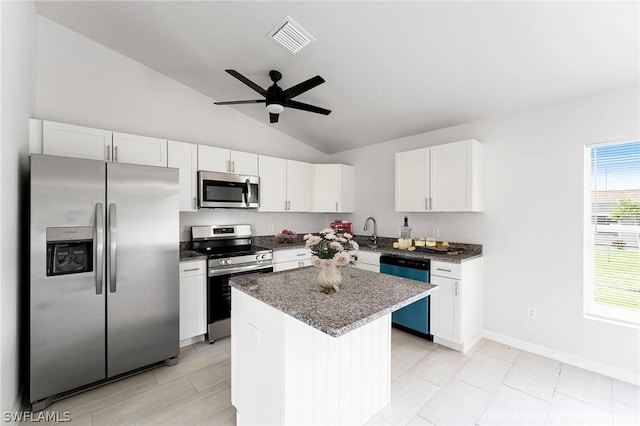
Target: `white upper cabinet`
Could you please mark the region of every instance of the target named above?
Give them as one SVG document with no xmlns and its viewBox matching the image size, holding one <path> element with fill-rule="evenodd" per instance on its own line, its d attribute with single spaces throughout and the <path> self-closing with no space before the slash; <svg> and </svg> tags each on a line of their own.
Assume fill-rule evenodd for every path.
<svg viewBox="0 0 640 426">
<path fill-rule="evenodd" d="M 458 142 L 435 146 L 431 147 L 430 160 L 430 191 L 431 203 L 430 207 L 432 211 L 451 212 L 482 211 L 481 181 L 482 145 L 476 140 L 466 140 Z"/>
<path fill-rule="evenodd" d="M 228 173 L 256 176 L 258 175 L 258 155 L 250 153 L 236 151 L 204 145 L 198 145 L 198 170 L 202 170 L 215 172 Z"/>
<path fill-rule="evenodd" d="M 312 208 L 312 165 L 309 163 L 291 160 L 286 160 L 287 166 L 287 211 L 298 212 L 309 212 Z"/>
<path fill-rule="evenodd" d="M 352 166 L 339 164 L 317 164 L 313 166 L 313 212 L 353 212 L 354 204 L 354 171 Z"/>
<path fill-rule="evenodd" d="M 395 193 L 395 201 L 396 211 L 408 212 L 428 210 L 429 184 L 429 172 L 428 168 L 429 160 L 429 148 L 421 149 L 398 153 L 396 155 L 395 168 L 396 166 Z"/>
<path fill-rule="evenodd" d="M 112 132 L 103 130 L 47 121 L 43 121 L 42 130 L 42 153 L 46 155 L 51 155 L 109 161 L 111 161 Z"/>
<path fill-rule="evenodd" d="M 286 186 L 287 171 L 286 166 L 287 160 L 278 158 L 259 155 L 259 162 L 260 192 L 259 196 L 260 204 L 259 211 L 278 212 L 286 211 L 287 203 L 287 184 Z"/>
<path fill-rule="evenodd" d="M 46 155 L 53 155 L 134 164 L 167 167 L 167 141 L 143 136 L 132 135 L 48 121 L 43 121 L 42 128 L 42 153 Z"/>
<path fill-rule="evenodd" d="M 482 210 L 482 144 L 476 140 L 472 139 L 404 152 L 396 153 L 396 177 L 395 210 L 401 212 L 469 212 Z"/>
<path fill-rule="evenodd" d="M 167 167 L 167 141 L 160 139 L 143 136 L 126 134 L 113 132 L 113 155 L 112 157 L 114 162 L 143 165 Z"/>
<path fill-rule="evenodd" d="M 308 163 L 265 156 L 259 156 L 260 196 L 260 211 L 281 212 L 285 211 L 304 212 L 311 211 L 311 181 L 312 165 Z"/>
<path fill-rule="evenodd" d="M 197 211 L 197 165 L 198 155 L 197 145 L 193 144 L 171 141 L 167 141 L 167 157 L 168 167 L 179 168 L 180 202 L 180 211 Z"/>
</svg>

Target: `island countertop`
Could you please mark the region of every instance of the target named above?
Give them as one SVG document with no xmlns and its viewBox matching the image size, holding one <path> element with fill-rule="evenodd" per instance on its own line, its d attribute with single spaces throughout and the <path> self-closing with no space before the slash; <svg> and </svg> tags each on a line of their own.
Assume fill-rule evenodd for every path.
<svg viewBox="0 0 640 426">
<path fill-rule="evenodd" d="M 257 299 L 333 337 L 338 337 L 374 320 L 427 296 L 437 289 L 435 285 L 394 276 L 348 267 L 342 268 L 343 282 L 338 292 L 324 293 L 317 282 L 318 268 L 306 267 L 292 270 L 256 275 L 245 278 L 232 278 L 230 282 L 232 287 Z"/>
</svg>

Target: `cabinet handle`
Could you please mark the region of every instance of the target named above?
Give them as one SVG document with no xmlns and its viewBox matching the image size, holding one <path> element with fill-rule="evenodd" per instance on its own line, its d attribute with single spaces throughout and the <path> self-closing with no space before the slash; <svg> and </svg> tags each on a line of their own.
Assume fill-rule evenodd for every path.
<svg viewBox="0 0 640 426">
<path fill-rule="evenodd" d="M 338 209 L 338 203 L 336 200 L 335 206 L 335 210 L 337 213 Z"/>
<path fill-rule="evenodd" d="M 429 199 L 427 198 L 425 198 L 425 210 L 429 210 Z"/>
<path fill-rule="evenodd" d="M 106 159 L 107 161 L 111 161 L 111 145 L 107 145 L 105 146 L 106 154 Z"/>
<path fill-rule="evenodd" d="M 291 210 L 290 204 L 290 201 L 287 201 L 287 210 L 291 211 L 289 210 Z"/>
<path fill-rule="evenodd" d="M 287 202 L 285 199 L 284 204 L 284 210 L 287 211 Z"/>
<path fill-rule="evenodd" d="M 234 172 L 235 172 L 235 161 L 231 161 L 231 171 Z"/>
<path fill-rule="evenodd" d="M 429 197 L 429 210 L 432 210 L 433 208 L 432 203 L 432 199 L 433 198 Z"/>
<path fill-rule="evenodd" d="M 227 171 L 230 172 L 231 172 L 231 161 L 229 160 L 227 160 Z"/>
<path fill-rule="evenodd" d="M 197 199 L 195 196 L 193 199 L 193 208 L 196 209 L 197 209 Z"/>
<path fill-rule="evenodd" d="M 114 161 L 117 162 L 118 160 L 118 146 L 115 146 L 114 149 Z"/>
<path fill-rule="evenodd" d="M 199 268 L 192 268 L 188 269 L 184 269 L 183 272 L 197 271 L 201 269 Z"/>
<path fill-rule="evenodd" d="M 437 271 L 449 272 L 450 273 L 453 271 L 449 269 L 436 268 Z"/>
<path fill-rule="evenodd" d="M 459 282 L 457 281 L 455 281 L 455 296 L 457 297 L 459 294 Z"/>
<path fill-rule="evenodd" d="M 300 253 L 295 255 L 298 257 L 307 255 L 305 254 L 307 253 L 305 253 Z"/>
</svg>

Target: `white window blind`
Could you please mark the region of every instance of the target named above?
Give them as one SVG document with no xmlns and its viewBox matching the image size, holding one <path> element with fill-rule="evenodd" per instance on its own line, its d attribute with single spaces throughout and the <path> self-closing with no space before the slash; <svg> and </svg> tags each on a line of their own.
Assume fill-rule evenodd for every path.
<svg viewBox="0 0 640 426">
<path fill-rule="evenodd" d="M 584 233 L 585 237 L 584 254 L 584 312 L 586 316 L 638 327 L 640 323 L 640 142 L 631 142 L 590 146 L 585 148 L 585 222 Z"/>
</svg>

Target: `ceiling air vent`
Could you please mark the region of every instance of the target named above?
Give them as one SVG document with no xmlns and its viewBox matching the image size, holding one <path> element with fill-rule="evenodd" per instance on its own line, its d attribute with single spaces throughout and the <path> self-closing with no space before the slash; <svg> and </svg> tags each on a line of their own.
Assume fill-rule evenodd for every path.
<svg viewBox="0 0 640 426">
<path fill-rule="evenodd" d="M 301 50 L 309 44 L 315 41 L 315 38 L 289 17 L 286 17 L 283 21 L 270 32 L 267 36 L 279 44 L 292 54 L 295 55 Z"/>
</svg>

